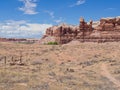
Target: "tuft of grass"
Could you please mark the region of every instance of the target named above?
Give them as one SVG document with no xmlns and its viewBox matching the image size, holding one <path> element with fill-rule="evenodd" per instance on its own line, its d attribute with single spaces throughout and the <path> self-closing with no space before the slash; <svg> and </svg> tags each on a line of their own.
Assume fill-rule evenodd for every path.
<svg viewBox="0 0 120 90">
<path fill-rule="evenodd" d="M 58 43 L 56 42 L 48 42 L 47 45 L 58 45 Z"/>
</svg>

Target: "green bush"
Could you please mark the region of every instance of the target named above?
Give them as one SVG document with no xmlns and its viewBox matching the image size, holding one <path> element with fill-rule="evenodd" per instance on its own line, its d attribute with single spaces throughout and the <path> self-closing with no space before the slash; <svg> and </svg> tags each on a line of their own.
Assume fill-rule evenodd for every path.
<svg viewBox="0 0 120 90">
<path fill-rule="evenodd" d="M 47 45 L 58 45 L 58 43 L 56 42 L 48 42 Z"/>
</svg>

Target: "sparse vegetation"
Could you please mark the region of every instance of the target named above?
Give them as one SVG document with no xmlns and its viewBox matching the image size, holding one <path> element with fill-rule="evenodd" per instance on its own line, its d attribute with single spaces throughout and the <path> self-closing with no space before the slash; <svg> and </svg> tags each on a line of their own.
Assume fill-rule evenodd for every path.
<svg viewBox="0 0 120 90">
<path fill-rule="evenodd" d="M 56 42 L 48 42 L 47 45 L 58 45 L 58 43 Z"/>
<path fill-rule="evenodd" d="M 69 45 L 60 45 L 62 46 L 56 45 L 57 46 L 52 45 L 26 44 L 19 44 L 11 43 L 3 42 L 5 43 L 0 42 L 0 78 L 0 90 L 119 90 L 119 89 L 104 73 L 102 68 L 101 70 L 102 64 L 105 64 L 109 71 L 109 74 L 113 77 L 119 81 L 120 79 L 120 69 L 119 71 L 120 65 L 120 61 L 119 57 L 120 47 L 119 43 L 105 43 L 101 44 L 93 43 L 82 43 L 79 45 L 73 45 L 75 46 Z M 15 65 L 10 65 L 10 63 L 12 64 L 13 63 Z M 23 65 L 19 64 L 21 63 L 25 64 Z"/>
</svg>

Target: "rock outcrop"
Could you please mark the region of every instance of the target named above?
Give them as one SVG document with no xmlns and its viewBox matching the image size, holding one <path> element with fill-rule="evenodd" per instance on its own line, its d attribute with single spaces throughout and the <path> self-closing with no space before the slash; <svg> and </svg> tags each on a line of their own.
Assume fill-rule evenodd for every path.
<svg viewBox="0 0 120 90">
<path fill-rule="evenodd" d="M 45 38 L 49 37 L 51 37 L 49 36 L 54 37 L 54 41 L 58 42 L 60 44 L 64 44 L 69 42 L 73 40 L 79 40 L 81 42 L 109 42 L 120 41 L 120 17 L 115 17 L 117 18 L 101 18 L 100 21 L 95 22 L 94 23 L 91 19 L 89 23 L 85 22 L 84 18 L 80 18 L 80 24 L 77 26 L 70 25 L 64 24 L 63 24 L 56 26 L 51 27 L 47 29 L 45 34 L 41 40 L 43 43 L 45 39 Z"/>
</svg>

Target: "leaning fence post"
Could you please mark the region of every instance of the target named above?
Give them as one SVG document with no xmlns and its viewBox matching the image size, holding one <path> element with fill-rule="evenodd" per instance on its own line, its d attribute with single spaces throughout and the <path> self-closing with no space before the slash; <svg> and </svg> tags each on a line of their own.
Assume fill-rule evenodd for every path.
<svg viewBox="0 0 120 90">
<path fill-rule="evenodd" d="M 6 55 L 4 58 L 4 63 L 6 66 Z"/>
<path fill-rule="evenodd" d="M 15 64 L 14 59 L 13 55 L 11 59 L 13 64 Z"/>
<path fill-rule="evenodd" d="M 22 50 L 20 53 L 20 63 L 22 63 Z"/>
</svg>

